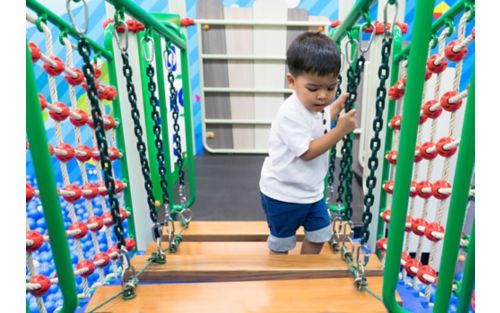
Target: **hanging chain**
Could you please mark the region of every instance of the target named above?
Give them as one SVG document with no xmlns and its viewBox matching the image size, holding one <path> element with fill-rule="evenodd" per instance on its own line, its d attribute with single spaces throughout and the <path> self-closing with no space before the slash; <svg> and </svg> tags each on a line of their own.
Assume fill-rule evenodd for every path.
<svg viewBox="0 0 500 313">
<path fill-rule="evenodd" d="M 329 166 L 328 170 L 327 187 L 328 199 L 330 199 L 330 195 L 331 196 L 333 200 L 333 194 L 334 192 L 333 188 L 335 171 L 336 153 L 336 145 L 333 145 L 330 151 L 329 158 Z M 341 88 L 342 78 L 340 74 L 339 73 L 338 80 L 338 85 L 336 93 L 336 98 L 337 100 L 340 96 L 342 92 Z M 335 122 L 336 124 L 336 119 L 339 117 L 336 117 Z"/>
</svg>

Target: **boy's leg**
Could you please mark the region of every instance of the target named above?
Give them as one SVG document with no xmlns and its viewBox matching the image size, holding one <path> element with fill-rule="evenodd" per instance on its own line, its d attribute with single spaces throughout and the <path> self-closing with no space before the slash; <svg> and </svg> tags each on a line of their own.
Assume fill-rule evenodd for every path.
<svg viewBox="0 0 500 313">
<path fill-rule="evenodd" d="M 320 253 L 322 249 L 324 244 L 323 242 L 319 243 L 310 242 L 308 241 L 304 238 L 301 249 L 301 254 L 318 254 Z"/>
<path fill-rule="evenodd" d="M 305 234 L 301 251 L 301 254 L 319 254 L 323 247 L 324 243 L 331 239 L 333 232 L 325 201 L 324 199 L 312 204 L 312 205 L 303 225 L 305 230 Z"/>
</svg>

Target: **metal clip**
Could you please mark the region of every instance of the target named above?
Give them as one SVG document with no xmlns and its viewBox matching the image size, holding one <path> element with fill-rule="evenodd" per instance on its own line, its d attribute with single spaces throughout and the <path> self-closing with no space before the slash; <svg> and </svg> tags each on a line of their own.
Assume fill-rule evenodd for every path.
<svg viewBox="0 0 500 313">
<path fill-rule="evenodd" d="M 351 235 L 353 231 L 352 228 L 352 223 L 353 222 L 350 221 L 346 222 L 343 228 L 342 249 L 342 254 L 345 260 L 347 261 L 347 257 L 348 258 L 352 260 L 352 256 L 354 252 L 354 245 L 352 240 L 352 236 L 347 234 L 347 227 L 348 225 L 350 229 L 350 233 Z M 346 241 L 348 241 L 349 242 L 351 247 L 350 250 L 347 248 Z"/>
<path fill-rule="evenodd" d="M 123 291 L 122 297 L 126 300 L 132 299 L 136 296 L 135 292 L 135 288 L 138 282 L 135 269 L 131 264 L 130 259 L 128 252 L 124 246 L 119 251 L 119 256 L 121 260 L 122 271 L 121 276 L 121 284 Z M 128 281 L 125 283 L 125 277 L 128 277 Z"/>
<path fill-rule="evenodd" d="M 80 35 L 84 35 L 87 32 L 88 28 L 88 21 L 89 13 L 88 6 L 85 0 L 80 0 L 83 2 L 84 12 L 84 27 L 81 29 L 77 26 L 74 19 L 73 20 L 73 16 L 71 8 L 71 2 L 76 2 L 78 1 L 68 0 L 66 2 L 66 7 L 71 24 Z"/>
<path fill-rule="evenodd" d="M 338 216 L 334 218 L 332 226 L 333 226 L 333 234 L 331 238 L 330 243 L 332 247 L 333 250 L 337 252 L 340 251 L 339 242 L 340 244 L 340 237 L 339 235 L 342 230 L 342 221 L 340 217 Z M 337 222 L 339 222 L 338 225 L 338 232 L 337 229 Z"/>
</svg>

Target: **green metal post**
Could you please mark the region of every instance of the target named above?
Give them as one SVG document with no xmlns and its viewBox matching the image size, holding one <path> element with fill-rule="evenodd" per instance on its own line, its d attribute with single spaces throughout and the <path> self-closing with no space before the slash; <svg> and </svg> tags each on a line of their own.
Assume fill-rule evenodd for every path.
<svg viewBox="0 0 500 313">
<path fill-rule="evenodd" d="M 399 61 L 396 61 L 395 56 L 401 51 L 403 39 L 401 29 L 396 24 L 393 30 L 393 41 L 391 73 L 390 86 L 392 86 L 398 81 L 399 75 Z M 383 155 L 386 155 L 392 150 L 393 130 L 388 123 L 386 125 Z M 388 180 L 391 166 L 387 159 L 383 158 L 382 178 L 380 183 L 383 183 Z M 391 120 L 395 114 L 396 106 L 396 100 L 389 100 L 387 107 L 387 121 Z M 384 189 L 381 189 L 380 194 L 379 212 L 383 212 L 387 206 L 387 194 Z M 377 240 L 385 236 L 384 231 L 384 222 L 379 215 L 377 219 Z M 382 258 L 381 253 L 377 248 L 376 253 L 380 259 Z"/>
<path fill-rule="evenodd" d="M 391 207 L 393 208 L 389 228 L 389 235 L 383 283 L 383 301 L 389 312 L 407 312 L 397 303 L 395 295 L 400 265 L 401 252 L 403 244 L 404 231 L 412 172 L 414 155 L 421 102 L 427 58 L 428 46 L 431 36 L 432 15 L 435 0 L 416 1 L 414 25 L 415 32 L 412 39 L 413 47 L 410 52 L 408 64 L 407 86 L 404 103 L 401 125 L 401 139 L 398 151 L 398 166 L 396 167 L 394 193 Z"/>
<path fill-rule="evenodd" d="M 340 42 L 346 35 L 348 30 L 352 29 L 352 28 L 362 16 L 362 12 L 369 10 L 371 6 L 376 0 L 357 0 L 346 19 L 342 21 L 340 25 L 334 31 L 332 40 L 335 42 Z"/>
<path fill-rule="evenodd" d="M 59 285 L 63 295 L 63 307 L 61 312 L 73 313 L 78 305 L 76 285 L 66 234 L 59 198 L 57 191 L 55 179 L 49 155 L 48 143 L 45 129 L 43 121 L 41 108 L 38 97 L 34 71 L 28 44 L 26 44 L 26 115 L 27 135 L 32 155 L 33 164 L 39 185 L 38 186 L 48 233 L 52 249 L 54 262 L 59 281 Z"/>
<path fill-rule="evenodd" d="M 134 214 L 131 193 L 132 193 L 128 169 L 128 165 L 123 128 L 121 109 L 119 99 L 119 93 L 112 102 L 113 106 L 113 113 L 115 120 L 120 121 L 120 123 L 116 129 L 118 148 L 122 154 L 120 161 L 120 166 L 123 182 L 127 184 L 127 188 L 123 189 L 127 210 L 132 214 L 127 218 L 128 232 L 129 237 L 136 239 L 136 235 L 135 224 L 133 214 Z M 108 61 L 108 72 L 110 84 L 117 87 L 118 92 L 118 85 L 116 65 L 114 57 L 111 57 Z M 111 26 L 108 26 L 105 30 L 104 39 L 105 37 L 105 47 L 113 54 L 113 30 Z"/>
<path fill-rule="evenodd" d="M 433 312 L 447 312 L 449 301 L 451 294 L 451 289 L 455 267 L 450 265 L 450 263 L 454 265 L 458 256 L 462 227 L 464 222 L 468 199 L 470 184 L 472 178 L 475 158 L 475 95 L 475 69 L 473 69 L 467 102 L 458 155 L 455 174 L 448 215 L 439 272 L 439 281 L 436 292 L 436 301 Z"/>
<path fill-rule="evenodd" d="M 457 311 L 457 313 L 465 313 L 469 312 L 470 304 L 474 285 L 475 269 L 475 222 L 472 229 L 470 241 L 464 270 L 464 274 L 462 279 L 461 288 L 459 295 L 459 301 Z"/>
</svg>

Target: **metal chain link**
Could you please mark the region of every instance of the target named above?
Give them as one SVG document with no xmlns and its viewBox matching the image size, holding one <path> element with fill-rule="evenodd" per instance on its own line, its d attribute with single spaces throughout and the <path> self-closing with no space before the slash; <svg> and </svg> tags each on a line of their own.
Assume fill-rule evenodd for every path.
<svg viewBox="0 0 500 313">
<path fill-rule="evenodd" d="M 328 187 L 333 187 L 335 170 L 335 163 L 336 149 L 336 145 L 335 145 L 331 147 L 329 158 L 330 164 L 329 162 L 328 177 Z M 339 73 L 338 80 L 338 87 L 336 93 L 336 98 L 337 100 L 340 96 L 342 92 L 341 88 L 342 78 L 340 74 Z"/>
<path fill-rule="evenodd" d="M 117 241 L 118 250 L 121 251 L 126 250 L 124 230 L 121 220 L 121 216 L 119 207 L 119 203 L 115 193 L 115 186 L 111 163 L 108 154 L 108 147 L 104 130 L 104 125 L 97 95 L 97 90 L 94 79 L 94 69 L 91 63 L 90 56 L 91 49 L 89 44 L 83 36 L 78 42 L 78 51 L 83 60 L 83 64 L 82 71 L 85 77 L 87 85 L 87 95 L 91 105 L 91 113 L 94 125 L 94 130 L 97 143 L 99 149 L 101 166 L 103 171 L 105 184 L 108 191 L 108 196 L 111 209 L 111 213 L 114 221 L 114 231 Z"/>
<path fill-rule="evenodd" d="M 382 43 L 381 57 L 381 64 L 378 70 L 379 86 L 377 89 L 376 106 L 376 111 L 372 126 L 374 134 L 370 141 L 371 155 L 368 160 L 368 164 L 369 174 L 366 180 L 366 186 L 368 190 L 364 198 L 364 211 L 362 216 L 363 226 L 361 232 L 361 244 L 368 242 L 370 234 L 368 228 L 372 220 L 372 214 L 370 210 L 374 203 L 374 199 L 373 191 L 377 183 L 377 179 L 375 175 L 379 162 L 377 155 L 381 145 L 380 133 L 383 128 L 383 116 L 387 92 L 386 87 L 386 81 L 389 77 L 389 59 L 391 51 L 392 40 L 392 36 L 384 36 Z"/>
</svg>

